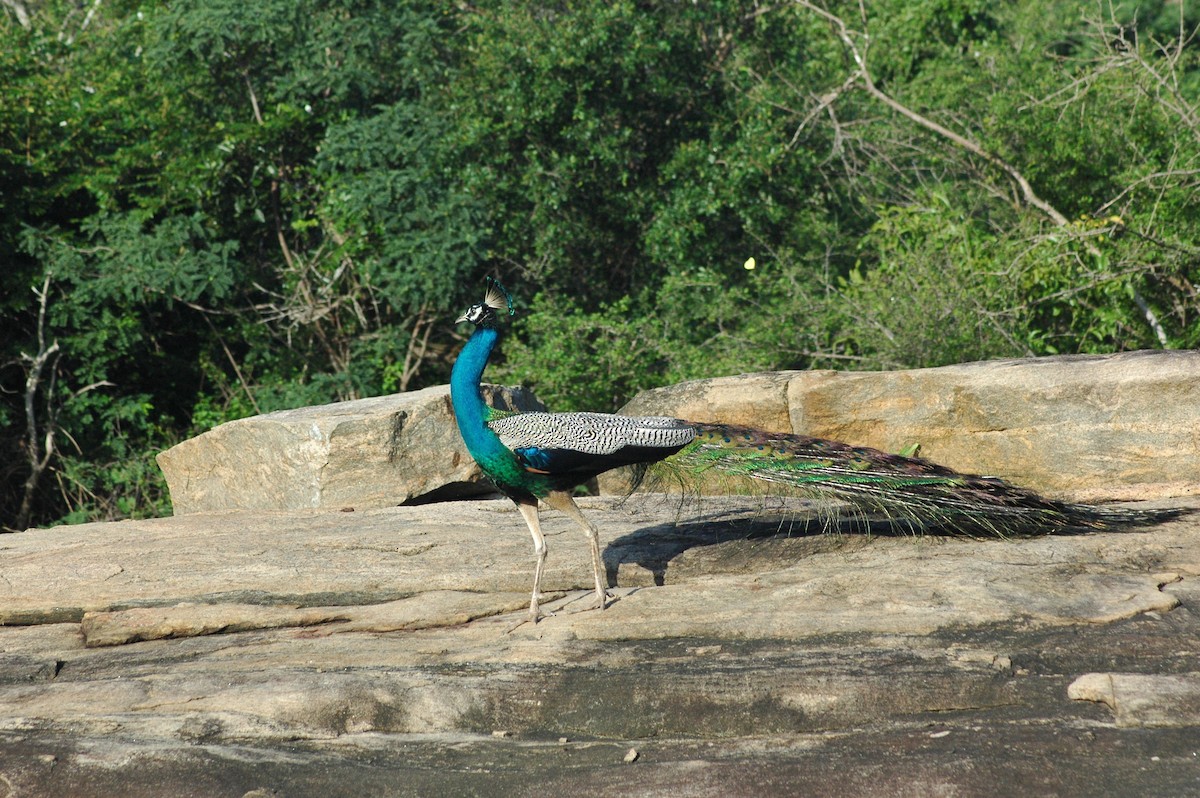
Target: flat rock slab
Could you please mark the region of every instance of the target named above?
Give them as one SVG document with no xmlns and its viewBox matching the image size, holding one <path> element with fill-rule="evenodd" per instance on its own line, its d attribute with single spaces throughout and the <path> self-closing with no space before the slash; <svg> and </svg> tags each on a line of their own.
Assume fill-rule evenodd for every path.
<svg viewBox="0 0 1200 798">
<path fill-rule="evenodd" d="M 826 534 L 811 505 L 796 501 L 759 509 L 753 499 L 713 498 L 682 510 L 673 496 L 640 496 L 623 503 L 608 499 L 583 500 L 608 541 L 603 554 L 611 585 L 619 588 L 662 587 L 635 591 L 573 631 L 578 635 L 656 637 L 668 630 L 675 636 L 793 637 L 833 632 L 925 633 L 941 627 L 1027 620 L 1049 623 L 1106 622 L 1175 606 L 1161 586 L 1200 571 L 1200 548 L 1176 554 L 1157 567 L 1132 571 L 1121 561 L 1145 557 L 1145 546 L 1160 546 L 1171 523 L 1148 532 L 1007 540 Z M 507 499 L 368 510 L 359 512 L 219 513 L 36 530 L 0 539 L 0 623 L 8 625 L 85 621 L 94 628 L 97 613 L 153 607 L 163 619 L 196 616 L 199 627 L 219 631 L 238 622 L 230 608 L 271 607 L 277 621 L 296 608 L 373 606 L 443 590 L 481 595 L 472 615 L 487 614 L 488 596 L 495 596 L 493 615 L 529 588 L 534 557 L 521 519 Z M 584 591 L 590 584 L 590 568 L 582 535 L 565 518 L 549 512 L 546 526 L 550 555 L 542 581 L 545 591 Z M 546 626 L 575 625 L 575 620 L 554 618 Z M 259 612 L 263 625 L 280 625 Z"/>
<path fill-rule="evenodd" d="M 1071 699 L 1092 701 L 1104 704 L 1113 710 L 1117 725 L 1129 727 L 1148 727 L 1161 726 L 1200 727 L 1200 672 L 1179 674 L 1089 673 L 1074 681 L 1068 688 L 1068 695 Z"/>
<path fill-rule="evenodd" d="M 734 423 L 825 438 L 897 453 L 919 443 L 921 456 L 960 471 L 999 476 L 1043 493 L 1082 501 L 1137 500 L 1200 495 L 1200 351 L 1147 351 L 1102 355 L 1000 360 L 894 372 L 784 372 L 694 381 L 638 394 L 621 412 L 633 415 L 672 415 L 699 421 Z M 601 480 L 601 487 L 619 494 L 625 481 L 612 477 Z"/>
<path fill-rule="evenodd" d="M 461 442 L 446 385 L 413 392 L 275 412 L 223 424 L 160 453 L 156 459 L 167 481 L 175 515 L 236 509 L 273 510 L 363 508 L 393 506 L 424 497 L 450 498 L 488 493 L 492 490 Z M 481 391 L 487 403 L 504 410 L 544 410 L 544 406 L 525 389 L 485 385 Z"/>
<path fill-rule="evenodd" d="M 533 558 L 524 524 L 508 501 L 472 501 L 352 512 L 222 513 L 31 531 L 0 538 L 0 781 L 13 795 L 144 795 L 703 794 L 986 794 L 1001 777 L 1020 794 L 1194 793 L 1200 788 L 1195 653 L 1200 647 L 1200 516 L 1190 515 L 1143 532 L 1000 540 L 868 535 L 811 521 L 812 506 L 795 501 L 763 507 L 727 497 L 681 507 L 676 497 L 638 496 L 626 501 L 584 499 L 584 509 L 600 527 L 613 600 L 605 612 L 577 611 L 590 600 L 587 543 L 569 519 L 547 512 L 549 619 L 511 629 L 526 605 Z"/>
</svg>

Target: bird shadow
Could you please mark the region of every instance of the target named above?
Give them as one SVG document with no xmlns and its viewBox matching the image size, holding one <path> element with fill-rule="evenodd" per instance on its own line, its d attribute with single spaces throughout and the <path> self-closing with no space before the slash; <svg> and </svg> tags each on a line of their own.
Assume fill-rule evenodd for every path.
<svg viewBox="0 0 1200 798">
<path fill-rule="evenodd" d="M 861 549 L 876 537 L 919 537 L 933 540 L 958 539 L 994 539 L 998 537 L 1067 536 L 1090 534 L 1088 529 L 1055 529 L 1032 535 L 997 535 L 984 527 L 974 532 L 955 527 L 917 526 L 911 523 L 809 501 L 784 499 L 773 505 L 766 502 L 756 510 L 747 511 L 745 506 L 715 508 L 701 513 L 681 502 L 674 521 L 641 528 L 612 540 L 601 553 L 609 587 L 616 587 L 621 566 L 633 565 L 649 571 L 656 586 L 664 585 L 668 571 L 687 551 L 708 548 L 703 565 L 704 573 L 722 572 L 750 573 L 776 570 L 784 563 L 797 561 L 816 554 Z M 754 546 L 719 547 L 731 542 L 755 542 Z M 700 568 L 692 562 L 686 568 Z"/>
<path fill-rule="evenodd" d="M 707 572 L 724 570 L 744 572 L 760 567 L 764 571 L 779 567 L 780 558 L 797 559 L 828 551 L 860 548 L 873 536 L 892 536 L 904 533 L 888 522 L 861 517 L 831 517 L 811 507 L 789 507 L 749 514 L 743 509 L 724 509 L 689 515 L 670 522 L 641 528 L 612 540 L 602 552 L 608 587 L 616 587 L 620 568 L 625 565 L 635 565 L 649 572 L 656 586 L 664 585 L 669 567 L 685 552 L 736 542 L 757 542 L 761 545 L 730 549 L 725 555 L 708 558 L 722 562 L 708 562 Z"/>
</svg>

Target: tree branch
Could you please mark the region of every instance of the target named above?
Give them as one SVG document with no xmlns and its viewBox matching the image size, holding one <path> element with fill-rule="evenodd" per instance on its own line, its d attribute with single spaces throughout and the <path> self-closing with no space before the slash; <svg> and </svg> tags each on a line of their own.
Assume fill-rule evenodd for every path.
<svg viewBox="0 0 1200 798">
<path fill-rule="evenodd" d="M 57 358 L 60 352 L 58 340 L 46 346 L 45 321 L 51 279 L 51 275 L 47 274 L 40 290 L 35 288 L 34 292 L 39 301 L 39 308 L 36 334 L 38 347 L 35 355 L 20 354 L 21 361 L 27 365 L 24 400 L 24 408 L 26 419 L 26 456 L 30 471 L 23 485 L 21 502 L 15 522 L 15 529 L 23 530 L 28 527 L 39 482 L 56 451 L 56 426 L 53 413 L 48 411 L 43 440 L 39 441 L 39 426 L 36 402 L 47 365 Z"/>
<path fill-rule="evenodd" d="M 31 22 L 29 12 L 25 3 L 20 0 L 0 0 L 4 5 L 12 10 L 16 17 L 18 22 L 23 28 L 28 29 L 31 27 Z"/>
<path fill-rule="evenodd" d="M 829 22 L 854 61 L 856 69 L 842 86 L 822 98 L 816 112 L 828 106 L 856 80 L 869 95 L 905 118 L 986 162 L 1004 173 L 1017 187 L 1023 203 L 1040 211 L 1056 225 L 1062 227 L 1070 224 L 1065 215 L 1047 201 L 1039 196 L 1019 169 L 977 142 L 944 126 L 898 101 L 876 85 L 868 64 L 869 36 L 865 30 L 867 20 L 865 6 L 860 0 L 859 9 L 865 31 L 852 31 L 842 18 L 808 0 L 796 0 L 797 4 Z M 1158 100 L 1174 110 L 1190 130 L 1200 136 L 1200 129 L 1194 111 L 1181 96 L 1176 85 L 1168 80 L 1141 56 L 1136 41 L 1131 47 L 1118 37 L 1118 47 L 1128 51 L 1121 54 L 1122 60 L 1131 59 L 1151 76 L 1157 88 Z M 1133 298 L 1161 346 L 1167 349 L 1169 342 L 1166 333 L 1157 316 L 1136 288 Z M 1094 257 L 1100 254 L 1095 245 L 1085 241 L 1084 245 Z M 1175 52 L 1167 52 L 1169 62 L 1171 56 L 1177 57 L 1183 40 L 1181 27 L 1181 41 Z M 810 114 L 801 124 L 801 128 L 810 122 L 815 114 Z"/>
<path fill-rule="evenodd" d="M 1017 168 L 999 156 L 987 150 L 983 146 L 961 134 L 955 132 L 904 105 L 879 88 L 875 83 L 867 62 L 867 53 L 871 38 L 865 33 L 851 31 L 842 18 L 806 0 L 797 0 L 798 5 L 813 12 L 830 23 L 858 67 L 848 82 L 834 94 L 839 94 L 856 78 L 869 95 L 916 124 L 980 158 L 1002 171 L 1017 185 L 1023 200 L 1026 204 L 1039 210 L 1059 226 L 1065 225 L 1069 222 L 1064 215 L 1037 194 L 1029 182 Z M 865 23 L 865 9 L 860 9 Z M 855 38 L 864 42 L 861 48 Z"/>
</svg>

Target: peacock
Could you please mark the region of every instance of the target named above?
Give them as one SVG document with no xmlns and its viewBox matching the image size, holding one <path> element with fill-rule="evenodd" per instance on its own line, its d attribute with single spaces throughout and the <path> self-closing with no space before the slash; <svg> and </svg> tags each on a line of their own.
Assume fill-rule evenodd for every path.
<svg viewBox="0 0 1200 798">
<path fill-rule="evenodd" d="M 1122 529 L 1157 523 L 1180 513 L 1174 510 L 1128 510 L 1058 502 L 994 477 L 963 474 L 922 459 L 802 435 L 768 432 L 741 426 L 693 422 L 670 417 L 636 417 L 598 413 L 503 412 L 486 405 L 480 394 L 480 379 L 499 338 L 502 315 L 515 315 L 511 296 L 497 280 L 488 277 L 484 301 L 472 305 L 455 323 L 470 322 L 475 328 L 451 369 L 451 396 L 458 427 L 469 452 L 497 488 L 515 503 L 532 535 L 536 560 L 527 621 L 538 622 L 541 579 L 548 549 L 539 522 L 539 500 L 572 518 L 586 534 L 591 550 L 596 608 L 604 609 L 607 597 L 597 528 L 584 516 L 571 496 L 575 488 L 606 471 L 632 465 L 642 473 L 649 467 L 669 467 L 672 473 L 700 477 L 711 471 L 778 485 L 802 495 L 840 500 L 865 513 L 876 513 L 911 529 L 937 529 L 975 535 L 1011 535 Z"/>
</svg>

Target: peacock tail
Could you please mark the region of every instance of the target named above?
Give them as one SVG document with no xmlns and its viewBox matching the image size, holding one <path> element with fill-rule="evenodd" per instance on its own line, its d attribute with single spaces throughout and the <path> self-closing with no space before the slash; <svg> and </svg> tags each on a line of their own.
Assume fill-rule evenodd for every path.
<svg viewBox="0 0 1200 798">
<path fill-rule="evenodd" d="M 768 432 L 748 427 L 692 422 L 670 417 L 638 417 L 596 413 L 508 413 L 486 423 L 520 465 L 517 481 L 536 497 L 553 490 L 567 490 L 605 471 L 624 466 L 636 467 L 635 485 L 650 477 L 657 485 L 670 484 L 695 492 L 713 477 L 764 484 L 775 492 L 843 503 L 857 516 L 878 515 L 901 529 L 1005 536 L 1134 527 L 1166 520 L 1178 511 L 1130 510 L 1058 502 L 995 477 L 964 474 L 925 460 L 808 436 Z"/>
<path fill-rule="evenodd" d="M 692 422 L 694 438 L 686 447 L 657 463 L 646 463 L 633 480 L 634 485 L 647 478 L 689 486 L 700 483 L 713 474 L 766 483 L 786 494 L 845 503 L 855 515 L 877 514 L 901 529 L 1001 536 L 1124 529 L 1162 522 L 1180 514 L 1180 510 L 1134 510 L 1059 502 L 995 477 L 964 474 L 922 459 L 801 435 L 767 432 L 747 427 Z"/>
</svg>

